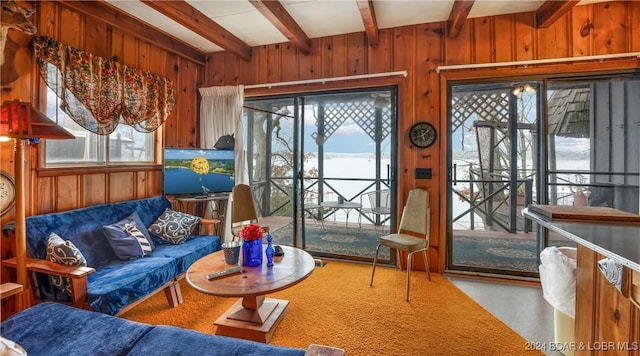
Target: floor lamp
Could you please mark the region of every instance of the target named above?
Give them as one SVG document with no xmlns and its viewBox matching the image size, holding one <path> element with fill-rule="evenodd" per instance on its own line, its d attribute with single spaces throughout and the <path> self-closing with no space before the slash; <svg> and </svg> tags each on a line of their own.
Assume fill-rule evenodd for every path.
<svg viewBox="0 0 640 356">
<path fill-rule="evenodd" d="M 3 102 L 0 112 L 0 137 L 7 137 L 15 140 L 15 149 L 14 156 L 16 189 L 15 204 L 15 237 L 16 271 L 17 283 L 21 285 L 26 289 L 27 284 L 26 253 L 25 194 L 25 140 L 37 138 L 52 139 L 70 139 L 75 137 L 51 120 L 27 103 L 17 100 Z M 18 298 L 18 311 L 29 306 L 23 291 Z"/>
</svg>

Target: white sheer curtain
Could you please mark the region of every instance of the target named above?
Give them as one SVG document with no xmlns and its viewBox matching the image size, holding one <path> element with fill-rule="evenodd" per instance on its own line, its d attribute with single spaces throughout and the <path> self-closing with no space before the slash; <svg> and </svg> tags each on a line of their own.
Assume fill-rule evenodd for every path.
<svg viewBox="0 0 640 356">
<path fill-rule="evenodd" d="M 199 91 L 202 97 L 200 111 L 200 141 L 203 148 L 213 148 L 218 139 L 224 135 L 233 134 L 235 139 L 235 184 L 249 184 L 248 170 L 244 145 L 242 115 L 244 99 L 244 88 L 241 84 L 240 86 L 222 86 L 216 87 L 200 88 Z M 224 236 L 220 236 L 223 242 L 232 240 L 230 220 L 232 198 L 230 195 L 225 214 Z"/>
</svg>

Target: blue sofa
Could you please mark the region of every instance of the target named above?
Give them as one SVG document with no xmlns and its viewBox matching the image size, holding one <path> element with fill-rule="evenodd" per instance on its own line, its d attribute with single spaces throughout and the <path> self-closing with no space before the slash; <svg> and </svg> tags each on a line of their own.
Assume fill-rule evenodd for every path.
<svg viewBox="0 0 640 356">
<path fill-rule="evenodd" d="M 154 326 L 131 321 L 112 316 L 79 309 L 56 303 L 45 302 L 36 305 L 12 316 L 0 324 L 0 333 L 3 337 L 20 345 L 31 356 L 45 355 L 49 356 L 86 355 L 98 356 L 103 355 L 219 355 L 230 356 L 234 355 L 261 356 L 265 355 L 294 356 L 306 355 L 304 349 L 289 348 L 221 336 L 211 335 L 171 326 Z M 329 355 L 344 354 L 343 350 L 322 346 L 322 352 L 310 353 L 317 355 Z M 335 353 L 336 349 L 343 353 Z"/>
<path fill-rule="evenodd" d="M 103 226 L 117 222 L 136 211 L 145 227 L 149 227 L 167 208 L 171 208 L 171 203 L 164 195 L 150 198 L 98 205 L 56 213 L 31 216 L 26 219 L 27 251 L 29 256 L 27 266 L 28 270 L 55 275 L 72 277 L 72 294 L 68 301 L 75 306 L 113 315 L 119 315 L 153 293 L 164 289 L 169 303 L 172 307 L 182 302 L 182 298 L 178 282 L 194 262 L 204 256 L 220 249 L 220 238 L 216 236 L 193 236 L 181 244 L 171 244 L 152 235 L 156 247 L 150 255 L 128 260 L 119 260 L 103 232 Z M 47 259 L 47 241 L 52 232 L 73 243 L 86 259 L 87 267 L 79 267 L 67 266 L 48 261 L 41 261 Z M 65 299 L 48 286 L 48 277 L 39 273 L 39 277 L 35 283 L 38 287 L 36 293 L 43 297 L 59 299 Z M 12 230 L 13 226 L 9 224 L 2 230 Z M 11 261 L 2 261 L 6 265 L 11 266 Z"/>
</svg>

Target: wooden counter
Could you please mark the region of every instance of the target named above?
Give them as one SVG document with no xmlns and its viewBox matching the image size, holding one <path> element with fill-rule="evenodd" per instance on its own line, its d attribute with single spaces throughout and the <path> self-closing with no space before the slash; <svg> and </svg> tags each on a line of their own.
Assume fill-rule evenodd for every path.
<svg viewBox="0 0 640 356">
<path fill-rule="evenodd" d="M 640 355 L 640 309 L 628 296 L 638 295 L 640 280 L 640 216 L 609 208 L 537 206 L 531 205 L 523 210 L 523 215 L 541 226 L 557 233 L 577 243 L 575 344 L 573 348 L 575 355 Z M 623 283 L 620 291 L 607 280 L 598 268 L 598 261 L 606 257 L 623 264 Z"/>
<path fill-rule="evenodd" d="M 586 207 L 531 205 L 523 210 L 523 215 L 536 223 L 602 255 L 611 258 L 640 273 L 640 216 L 610 208 L 592 207 Z"/>
</svg>

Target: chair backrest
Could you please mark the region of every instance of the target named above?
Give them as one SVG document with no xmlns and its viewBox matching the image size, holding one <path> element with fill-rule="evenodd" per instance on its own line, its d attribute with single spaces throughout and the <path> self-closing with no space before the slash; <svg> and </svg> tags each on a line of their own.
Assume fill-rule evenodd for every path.
<svg viewBox="0 0 640 356">
<path fill-rule="evenodd" d="M 429 237 L 430 211 L 428 207 L 429 203 L 429 196 L 427 191 L 417 187 L 409 192 L 407 201 L 403 210 L 402 216 L 399 228 L 401 232 L 407 232 L 407 231 L 423 235 L 427 238 Z"/>
<path fill-rule="evenodd" d="M 246 221 L 257 222 L 257 215 L 250 186 L 243 184 L 238 184 L 233 187 L 232 192 L 232 203 L 231 222 L 232 224 Z"/>
<path fill-rule="evenodd" d="M 375 190 L 377 191 L 372 191 L 364 194 L 368 197 L 370 206 L 373 212 L 377 213 L 386 214 L 390 214 L 390 190 Z"/>
</svg>

